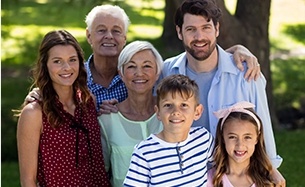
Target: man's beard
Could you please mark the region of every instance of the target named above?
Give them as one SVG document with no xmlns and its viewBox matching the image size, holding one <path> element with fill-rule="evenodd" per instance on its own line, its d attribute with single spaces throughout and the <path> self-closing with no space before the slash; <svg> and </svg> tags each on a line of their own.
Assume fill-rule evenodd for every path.
<svg viewBox="0 0 305 187">
<path fill-rule="evenodd" d="M 196 51 L 190 47 L 188 46 L 183 42 L 184 47 L 187 52 L 195 59 L 199 61 L 202 61 L 207 59 L 212 53 L 216 47 L 216 40 L 215 42 L 211 44 L 212 43 L 208 42 L 207 41 L 208 49 L 207 51 L 201 51 L 203 50 L 197 51 Z M 195 43 L 199 41 L 194 41 L 190 44 L 192 47 L 193 43 Z M 205 40 L 204 42 L 206 42 Z"/>
</svg>

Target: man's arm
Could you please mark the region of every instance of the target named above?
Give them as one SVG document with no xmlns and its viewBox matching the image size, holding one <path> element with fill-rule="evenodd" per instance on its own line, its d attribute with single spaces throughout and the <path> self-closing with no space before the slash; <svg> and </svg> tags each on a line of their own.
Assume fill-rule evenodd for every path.
<svg viewBox="0 0 305 187">
<path fill-rule="evenodd" d="M 242 62 L 246 61 L 248 69 L 247 70 L 244 77 L 249 81 L 253 79 L 256 80 L 257 80 L 260 75 L 261 72 L 260 65 L 258 62 L 257 58 L 245 47 L 241 45 L 235 45 L 227 49 L 226 50 L 226 51 L 232 54 L 235 62 L 238 68 L 242 71 L 244 71 L 244 66 L 243 68 Z"/>
<path fill-rule="evenodd" d="M 269 110 L 266 92 L 265 90 L 266 86 L 266 80 L 265 78 L 262 74 L 259 79 L 256 81 L 252 83 L 253 88 L 252 86 L 253 91 L 251 95 L 250 102 L 254 103 L 255 105 L 255 110 L 257 114 L 261 119 L 263 128 L 265 145 L 267 154 L 270 159 L 272 164 L 274 168 L 278 168 L 281 164 L 283 159 L 278 155 L 277 154 L 275 141 L 272 124 Z"/>
</svg>

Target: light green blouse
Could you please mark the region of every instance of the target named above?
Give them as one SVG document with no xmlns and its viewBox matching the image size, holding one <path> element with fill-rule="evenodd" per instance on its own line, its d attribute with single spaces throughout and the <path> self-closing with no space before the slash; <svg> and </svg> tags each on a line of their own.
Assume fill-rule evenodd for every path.
<svg viewBox="0 0 305 187">
<path fill-rule="evenodd" d="M 150 118 L 145 121 L 132 121 L 126 118 L 119 112 L 118 113 L 104 114 L 98 117 L 99 122 L 101 126 L 102 136 L 102 146 L 106 170 L 107 172 L 111 172 L 111 182 L 113 187 L 122 187 L 126 175 L 129 167 L 130 161 L 135 145 L 141 141 L 145 139 L 151 134 L 155 134 L 159 132 L 163 129 L 162 123 L 157 119 L 156 114 L 153 114 Z"/>
</svg>

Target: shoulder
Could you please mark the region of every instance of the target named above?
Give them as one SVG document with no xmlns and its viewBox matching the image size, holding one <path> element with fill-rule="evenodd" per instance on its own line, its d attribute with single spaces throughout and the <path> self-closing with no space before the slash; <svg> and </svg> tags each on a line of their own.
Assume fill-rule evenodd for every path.
<svg viewBox="0 0 305 187">
<path fill-rule="evenodd" d="M 213 183 L 213 178 L 215 174 L 215 168 L 212 168 L 208 170 L 207 177 L 208 183 L 211 187 Z"/>
<path fill-rule="evenodd" d="M 18 121 L 18 127 L 21 128 L 31 128 L 35 129 L 36 128 L 41 129 L 42 125 L 42 109 L 39 103 L 37 102 L 33 102 L 28 104 L 23 108 Z"/>
<path fill-rule="evenodd" d="M 190 132 L 191 136 L 192 134 L 197 135 L 205 135 L 210 136 L 210 132 L 204 127 L 203 126 L 199 127 L 191 127 Z"/>
<path fill-rule="evenodd" d="M 41 117 L 42 113 L 42 109 L 39 103 L 37 102 L 33 102 L 28 104 L 22 109 L 21 116 L 26 117 L 33 117 L 38 116 L 40 115 Z"/>
<path fill-rule="evenodd" d="M 141 149 L 145 149 L 143 150 L 150 149 L 152 147 L 156 145 L 156 143 L 159 144 L 156 140 L 156 136 L 154 134 L 150 134 L 150 136 L 149 136 L 145 139 L 139 142 L 135 147 L 136 148 L 140 150 Z"/>
<path fill-rule="evenodd" d="M 179 59 L 182 59 L 186 57 L 186 53 L 184 52 L 176 56 L 168 58 L 164 61 L 164 64 L 168 66 L 169 65 L 173 65 L 178 61 L 182 61 Z"/>
</svg>

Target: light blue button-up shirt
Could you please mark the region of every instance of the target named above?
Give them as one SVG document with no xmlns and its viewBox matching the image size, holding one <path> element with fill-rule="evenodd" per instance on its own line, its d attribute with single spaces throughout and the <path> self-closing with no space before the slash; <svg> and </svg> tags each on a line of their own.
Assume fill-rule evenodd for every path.
<svg viewBox="0 0 305 187">
<path fill-rule="evenodd" d="M 267 99 L 265 88 L 266 88 L 266 79 L 262 74 L 258 80 L 248 82 L 244 77 L 245 71 L 243 72 L 238 69 L 231 54 L 226 52 L 219 46 L 217 46 L 218 54 L 218 65 L 217 70 L 213 79 L 207 96 L 201 94 L 201 97 L 207 97 L 207 102 L 208 106 L 203 106 L 207 109 L 209 119 L 209 123 L 204 126 L 208 126 L 212 135 L 216 136 L 216 130 L 218 119 L 214 116 L 213 112 L 230 106 L 240 101 L 247 101 L 255 104 L 255 111 L 261 119 L 263 124 L 264 137 L 267 153 L 271 161 L 273 166 L 277 168 L 281 165 L 282 159 L 279 155 L 277 155 L 274 136 L 270 116 Z M 187 65 L 186 54 L 185 52 L 177 56 L 165 60 L 163 69 L 159 81 L 164 77 L 174 74 L 182 74 L 186 75 Z M 198 85 L 198 87 L 206 85 Z M 247 68 L 244 62 L 245 69 Z M 199 121 L 203 121 L 201 118 Z"/>
</svg>

